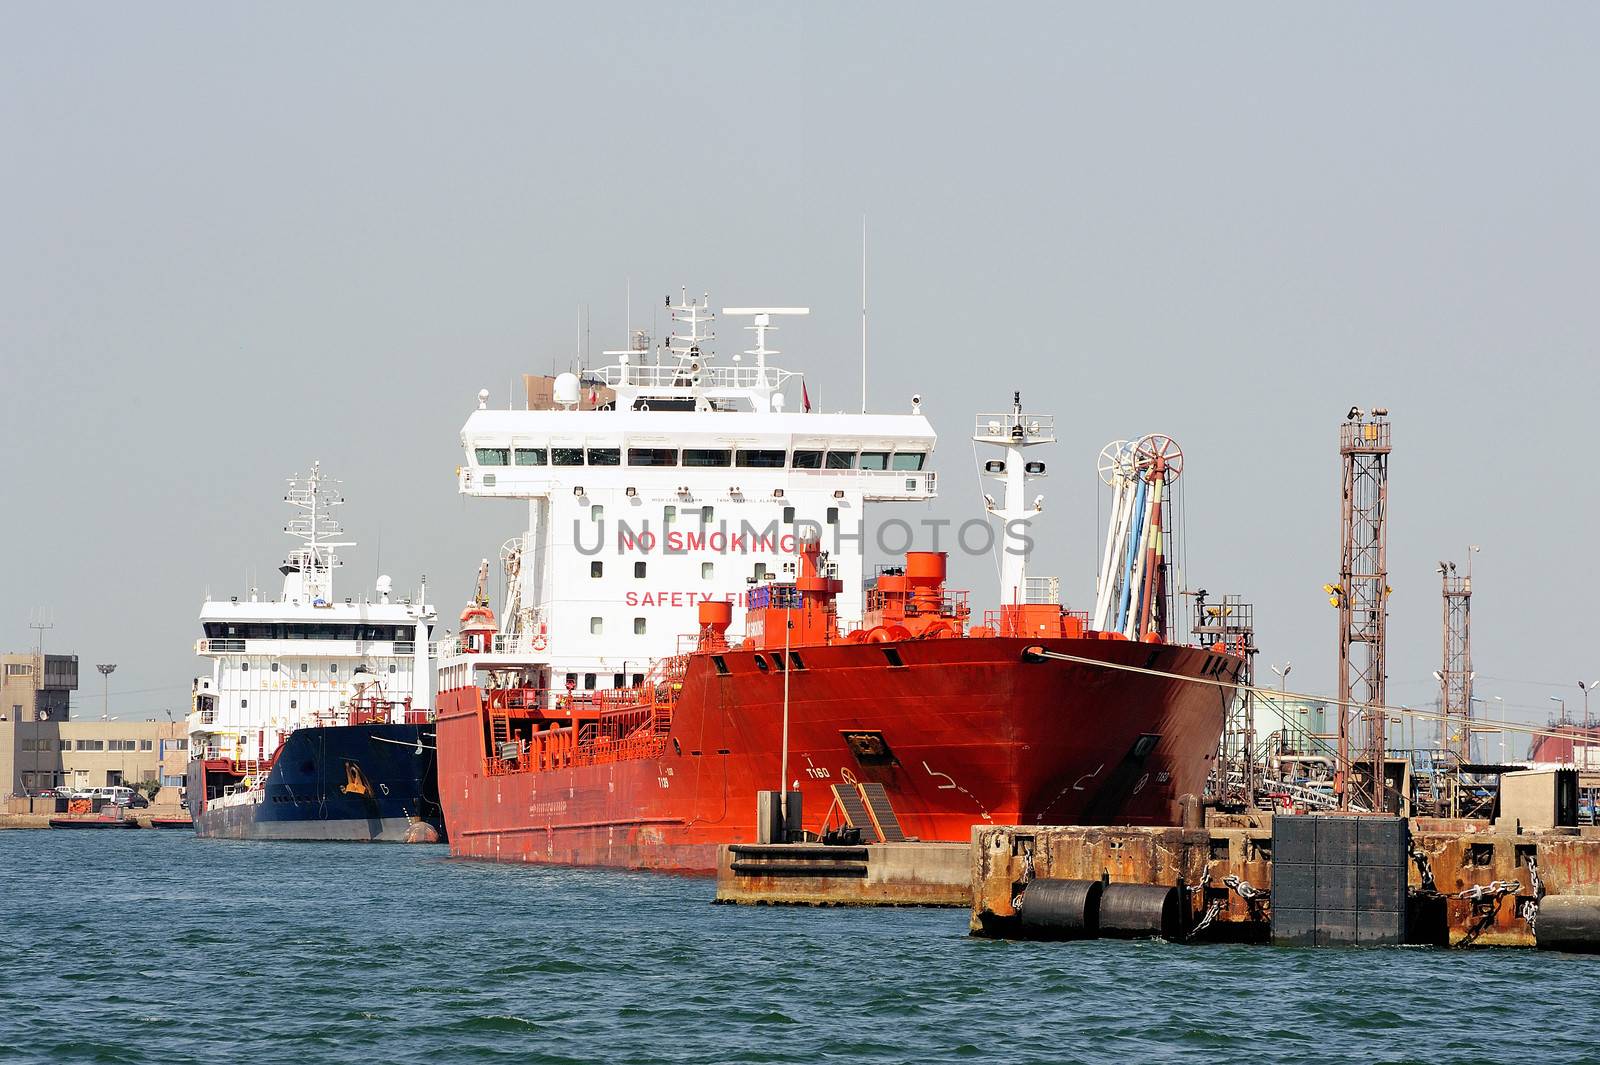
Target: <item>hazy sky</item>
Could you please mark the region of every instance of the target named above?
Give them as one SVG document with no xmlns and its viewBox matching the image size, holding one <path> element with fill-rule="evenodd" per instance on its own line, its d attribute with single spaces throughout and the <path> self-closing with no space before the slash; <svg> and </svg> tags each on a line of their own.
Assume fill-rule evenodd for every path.
<svg viewBox="0 0 1600 1065">
<path fill-rule="evenodd" d="M 112 709 L 125 717 L 186 709 L 201 598 L 245 591 L 248 571 L 272 590 L 284 549 L 282 479 L 316 458 L 346 482 L 345 524 L 356 540 L 339 594 L 359 593 L 381 568 L 407 589 L 423 570 L 443 611 L 466 601 L 477 560 L 520 529 L 519 508 L 457 496 L 458 430 L 481 386 L 502 397 L 516 374 L 573 360 L 578 306 L 589 305 L 595 351 L 622 340 L 626 283 L 641 327 L 666 290 L 710 291 L 714 305 L 807 304 L 815 311 L 779 341 L 820 407 L 859 403 L 859 233 L 869 215 L 873 407 L 902 410 L 916 390 L 941 437 L 939 515 L 964 519 L 980 504 L 966 437 L 975 408 L 1003 408 L 1018 387 L 1029 407 L 1061 416 L 1036 573 L 1060 572 L 1074 605 L 1088 607 L 1096 558 L 1096 452 L 1109 439 L 1162 430 L 1185 446 L 1189 582 L 1255 602 L 1263 664 L 1293 659 L 1292 687 L 1331 692 L 1336 672 L 1336 617 L 1319 588 L 1338 568 L 1337 424 L 1352 402 L 1393 411 L 1391 701 L 1421 705 L 1435 697 L 1441 635 L 1437 561 L 1478 542 L 1473 623 L 1479 690 L 1538 720 L 1600 672 L 1594 618 L 1600 255 L 1599 11 L 1591 5 L 971 5 L 90 4 L 0 4 L 0 349 L 5 505 L 0 537 L 0 644 L 30 647 L 30 613 L 51 614 L 47 648 L 83 656 L 82 713 L 99 710 L 98 661 L 117 661 Z M 977 559 L 956 564 L 956 580 L 993 602 L 994 568 Z"/>
</svg>

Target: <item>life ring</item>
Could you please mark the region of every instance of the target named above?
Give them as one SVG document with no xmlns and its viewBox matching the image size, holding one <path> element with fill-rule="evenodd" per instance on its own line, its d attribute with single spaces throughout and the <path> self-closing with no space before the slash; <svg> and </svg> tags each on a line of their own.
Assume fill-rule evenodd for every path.
<svg viewBox="0 0 1600 1065">
<path fill-rule="evenodd" d="M 534 635 L 532 642 L 532 647 L 534 651 L 539 652 L 546 650 L 548 643 L 546 635 L 542 633 Z"/>
<path fill-rule="evenodd" d="M 1286 794 L 1281 797 L 1280 804 L 1285 811 L 1292 813 L 1294 806 L 1292 798 Z"/>
</svg>

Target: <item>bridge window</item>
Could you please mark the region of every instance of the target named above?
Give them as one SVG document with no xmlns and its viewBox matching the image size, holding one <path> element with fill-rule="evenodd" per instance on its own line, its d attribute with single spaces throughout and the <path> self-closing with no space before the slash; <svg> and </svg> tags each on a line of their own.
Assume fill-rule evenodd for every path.
<svg viewBox="0 0 1600 1065">
<path fill-rule="evenodd" d="M 644 635 L 646 632 L 646 619 L 643 617 L 637 617 L 633 619 L 633 631 L 635 635 Z"/>
<path fill-rule="evenodd" d="M 572 467 L 584 465 L 584 451 L 580 448 L 551 448 L 551 454 L 552 464 L 556 466 Z"/>
<path fill-rule="evenodd" d="M 590 448 L 588 452 L 588 465 L 593 466 L 619 466 L 621 462 L 621 454 L 619 448 Z"/>
<path fill-rule="evenodd" d="M 888 468 L 888 452 L 864 452 L 860 453 L 860 470 L 884 470 Z"/>
<path fill-rule="evenodd" d="M 590 568 L 590 575 L 592 579 L 598 579 L 603 577 L 604 567 L 604 561 L 597 560 L 591 561 Z"/>
<path fill-rule="evenodd" d="M 784 468 L 786 456 L 783 450 L 738 450 L 737 455 L 737 466 L 751 468 Z"/>
<path fill-rule="evenodd" d="M 822 469 L 823 452 L 812 450 L 798 450 L 793 453 L 792 466 L 797 469 Z"/>
<path fill-rule="evenodd" d="M 682 453 L 683 465 L 687 467 L 699 467 L 703 468 L 720 467 L 730 467 L 732 458 L 732 451 L 724 449 L 684 449 Z"/>
<path fill-rule="evenodd" d="M 629 448 L 628 453 L 628 465 L 633 466 L 645 466 L 672 467 L 678 465 L 678 453 L 676 449 L 653 448 Z"/>
<path fill-rule="evenodd" d="M 634 575 L 635 579 L 644 579 L 647 574 L 647 563 L 644 561 L 636 561 L 634 564 Z"/>
<path fill-rule="evenodd" d="M 586 690 L 594 690 L 597 685 L 597 675 L 594 673 L 586 673 L 584 676 L 584 686 Z"/>
<path fill-rule="evenodd" d="M 701 507 L 700 519 L 703 524 L 710 525 L 714 520 L 714 508 L 710 506 Z"/>
<path fill-rule="evenodd" d="M 509 461 L 509 448 L 476 448 L 475 454 L 478 465 L 483 466 L 507 466 Z"/>
<path fill-rule="evenodd" d="M 677 515 L 677 508 L 674 506 L 666 506 L 663 510 L 663 525 L 669 528 L 676 523 Z"/>
<path fill-rule="evenodd" d="M 829 507 L 826 511 L 826 522 L 829 524 L 837 524 L 839 520 L 839 511 L 837 507 Z"/>
<path fill-rule="evenodd" d="M 514 464 L 518 466 L 543 466 L 547 464 L 547 450 L 542 448 L 518 448 L 513 451 Z"/>
<path fill-rule="evenodd" d="M 270 665 L 270 671 L 275 673 L 279 672 L 279 663 L 273 661 Z"/>
<path fill-rule="evenodd" d="M 896 471 L 918 471 L 922 469 L 927 456 L 925 452 L 896 452 L 893 457 L 892 469 Z"/>
<path fill-rule="evenodd" d="M 644 682 L 644 673 L 634 673 L 632 677 L 632 683 L 634 687 L 640 687 Z"/>
<path fill-rule="evenodd" d="M 787 506 L 783 508 L 783 515 L 782 519 L 784 523 L 792 523 L 795 521 L 796 511 L 793 506 Z"/>
<path fill-rule="evenodd" d="M 832 470 L 846 470 L 855 468 L 856 456 L 855 452 L 828 451 L 826 455 L 826 461 L 825 468 Z"/>
<path fill-rule="evenodd" d="M 591 506 L 591 520 L 598 521 L 603 519 L 604 507 L 598 504 Z"/>
<path fill-rule="evenodd" d="M 701 565 L 701 578 L 704 580 L 710 580 L 714 579 L 715 573 L 715 566 L 713 562 L 703 562 Z"/>
<path fill-rule="evenodd" d="M 603 632 L 603 621 L 602 617 L 595 616 L 590 618 L 589 626 L 591 635 L 601 635 Z"/>
<path fill-rule="evenodd" d="M 242 661 L 240 664 L 240 671 L 248 671 L 249 667 L 249 661 Z"/>
<path fill-rule="evenodd" d="M 300 665 L 300 673 L 308 673 L 308 663 L 302 662 Z"/>
<path fill-rule="evenodd" d="M 765 579 L 769 573 L 766 563 L 762 562 L 756 562 L 753 567 L 753 576 L 755 580 L 760 581 Z"/>
<path fill-rule="evenodd" d="M 613 674 L 613 682 L 612 687 L 615 689 L 623 689 L 626 685 L 626 675 L 622 673 Z"/>
</svg>

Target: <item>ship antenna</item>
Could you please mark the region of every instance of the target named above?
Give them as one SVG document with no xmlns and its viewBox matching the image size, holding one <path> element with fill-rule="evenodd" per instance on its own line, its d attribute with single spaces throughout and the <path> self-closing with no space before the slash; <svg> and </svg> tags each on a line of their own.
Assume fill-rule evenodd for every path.
<svg viewBox="0 0 1600 1065">
<path fill-rule="evenodd" d="M 862 263 L 861 334 L 862 386 L 861 414 L 867 413 L 867 369 L 868 365 L 867 326 L 867 216 L 863 212 L 862 221 Z"/>
<path fill-rule="evenodd" d="M 292 600 L 304 597 L 314 605 L 329 605 L 333 599 L 332 571 L 343 563 L 334 549 L 355 546 L 354 542 L 334 540 L 344 532 L 332 514 L 332 508 L 346 502 L 337 492 L 338 481 L 322 477 L 319 461 L 314 461 L 309 476 L 291 478 L 284 500 L 300 512 L 285 525 L 284 531 L 303 542 L 290 552 L 281 568 L 285 577 L 284 598 Z"/>
</svg>

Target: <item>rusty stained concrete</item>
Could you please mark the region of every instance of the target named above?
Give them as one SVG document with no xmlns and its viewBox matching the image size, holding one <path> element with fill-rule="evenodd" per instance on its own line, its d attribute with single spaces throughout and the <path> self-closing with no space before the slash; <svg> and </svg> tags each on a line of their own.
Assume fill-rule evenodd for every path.
<svg viewBox="0 0 1600 1065">
<path fill-rule="evenodd" d="M 972 905 L 970 846 L 960 843 L 911 842 L 834 848 L 795 844 L 760 847 L 719 846 L 715 903 L 834 906 L 929 906 L 963 908 Z M 835 866 L 837 875 L 796 875 L 782 867 L 789 862 L 779 855 L 785 850 L 793 850 L 795 865 L 813 868 Z M 866 852 L 866 860 L 857 862 L 831 856 L 829 850 L 837 854 Z M 772 876 L 751 872 L 751 867 L 772 866 Z M 751 851 L 767 852 L 763 857 L 751 857 Z M 743 871 L 736 871 L 733 863 L 738 862 Z"/>
<path fill-rule="evenodd" d="M 1265 941 L 1269 936 L 1270 898 L 1250 902 L 1222 882 L 1231 875 L 1259 890 L 1271 891 L 1271 813 L 1226 817 L 1204 829 L 1108 827 L 980 826 L 974 828 L 971 932 L 980 936 L 1015 933 L 1015 898 L 1030 874 L 1040 877 L 1095 880 L 1107 874 L 1112 882 L 1190 885 L 1191 909 L 1185 922 L 1192 925 L 1213 901 L 1224 904 L 1206 938 Z M 1533 946 L 1533 937 L 1517 905 L 1533 890 L 1525 858 L 1533 854 L 1546 894 L 1600 894 L 1600 830 L 1533 833 L 1495 832 L 1484 822 L 1433 822 L 1413 823 L 1412 848 L 1426 855 L 1438 892 L 1448 896 L 1497 881 L 1519 881 L 1520 894 L 1479 900 L 1448 898 L 1418 905 L 1411 919 L 1414 938 L 1439 945 Z M 1408 868 L 1409 887 L 1421 888 L 1423 875 L 1414 861 Z"/>
</svg>

